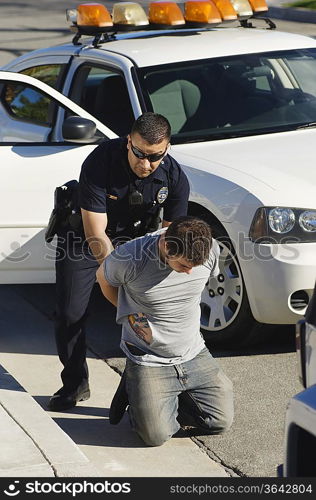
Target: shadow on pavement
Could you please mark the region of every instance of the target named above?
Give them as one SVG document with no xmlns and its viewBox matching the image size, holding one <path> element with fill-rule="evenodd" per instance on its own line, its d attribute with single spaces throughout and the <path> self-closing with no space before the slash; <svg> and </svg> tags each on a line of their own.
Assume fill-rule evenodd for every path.
<svg viewBox="0 0 316 500">
<path fill-rule="evenodd" d="M 2 331 L 12 332 L 2 336 L 1 350 L 7 352 L 21 352 L 25 354 L 49 354 L 53 355 L 57 354 L 54 336 L 55 284 L 20 284 L 18 285 L 0 285 L 0 326 Z M 98 357 L 103 359 L 115 357 L 120 358 L 125 357 L 119 347 L 121 331 L 121 327 L 116 324 L 115 318 L 116 310 L 102 295 L 97 283 L 93 290 L 88 308 L 87 331 L 87 340 L 88 348 Z M 29 342 L 25 342 L 25 338 L 30 338 Z M 41 336 L 45 337 L 42 343 Z M 46 341 L 49 335 L 49 342 Z M 89 350 L 87 356 L 89 357 Z"/>
<path fill-rule="evenodd" d="M 63 431 L 67 433 L 73 441 L 80 445 L 98 446 L 124 448 L 146 448 L 146 446 L 135 433 L 131 432 L 128 421 L 121 423 L 124 425 L 114 426 L 109 423 L 108 416 L 108 408 L 102 411 L 107 414 L 105 416 L 91 419 L 80 418 L 62 417 L 54 418 L 55 422 L 61 427 Z M 127 415 L 125 415 L 124 419 L 128 419 Z M 83 428 L 85 432 L 81 432 Z"/>
<path fill-rule="evenodd" d="M 18 383 L 2 365 L 0 365 L 0 390 L 5 390 L 22 392 L 26 392 L 24 388 Z"/>
</svg>

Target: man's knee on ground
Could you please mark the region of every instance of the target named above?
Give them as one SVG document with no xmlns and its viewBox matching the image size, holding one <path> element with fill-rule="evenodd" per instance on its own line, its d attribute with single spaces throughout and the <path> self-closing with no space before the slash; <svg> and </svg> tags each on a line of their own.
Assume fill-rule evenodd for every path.
<svg viewBox="0 0 316 500">
<path fill-rule="evenodd" d="M 216 415 L 209 416 L 204 419 L 204 422 L 208 429 L 215 434 L 223 433 L 227 431 L 231 428 L 233 421 L 233 414 L 230 412 L 226 412 L 228 413 L 223 412 Z"/>
<path fill-rule="evenodd" d="M 172 433 L 165 431 L 164 433 L 163 429 L 137 429 L 136 431 L 142 440 L 149 446 L 160 446 L 162 445 L 172 437 Z"/>
</svg>

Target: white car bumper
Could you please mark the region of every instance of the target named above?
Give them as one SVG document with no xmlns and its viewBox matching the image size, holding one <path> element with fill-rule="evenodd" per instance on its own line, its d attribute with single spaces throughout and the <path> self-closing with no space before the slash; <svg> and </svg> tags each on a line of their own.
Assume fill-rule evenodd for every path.
<svg viewBox="0 0 316 500">
<path fill-rule="evenodd" d="M 250 304 L 253 315 L 258 322 L 276 324 L 294 324 L 305 314 L 304 299 L 301 304 L 294 300 L 296 298 L 305 297 L 307 304 L 313 293 L 316 275 L 316 243 L 298 243 L 278 245 L 264 244 L 257 244 L 247 241 L 243 251 L 239 250 L 239 260 L 242 270 Z"/>
</svg>

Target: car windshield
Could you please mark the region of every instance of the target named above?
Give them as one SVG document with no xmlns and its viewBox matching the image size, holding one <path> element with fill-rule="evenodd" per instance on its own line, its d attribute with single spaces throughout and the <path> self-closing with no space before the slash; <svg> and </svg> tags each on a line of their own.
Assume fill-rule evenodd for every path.
<svg viewBox="0 0 316 500">
<path fill-rule="evenodd" d="M 172 143 L 181 143 L 214 140 L 284 131 L 307 126 L 316 126 L 316 48 L 241 55 L 195 61 L 185 61 L 180 63 L 155 66 L 138 69 L 139 79 L 147 109 L 164 115 L 169 119 L 172 129 Z"/>
</svg>

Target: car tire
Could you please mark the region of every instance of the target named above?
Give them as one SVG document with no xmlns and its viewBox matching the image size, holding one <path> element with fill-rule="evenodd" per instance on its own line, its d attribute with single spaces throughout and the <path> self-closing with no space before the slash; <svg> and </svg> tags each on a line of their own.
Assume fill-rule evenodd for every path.
<svg viewBox="0 0 316 500">
<path fill-rule="evenodd" d="M 211 224 L 213 235 L 219 243 L 221 251 L 219 261 L 220 273 L 217 277 L 209 279 L 202 293 L 200 307 L 201 305 L 201 332 L 206 342 L 211 346 L 219 346 L 227 348 L 231 348 L 256 344 L 258 340 L 263 338 L 263 332 L 269 330 L 268 325 L 263 325 L 257 322 L 252 315 L 244 282 L 241 269 L 232 243 L 221 227 Z"/>
</svg>

